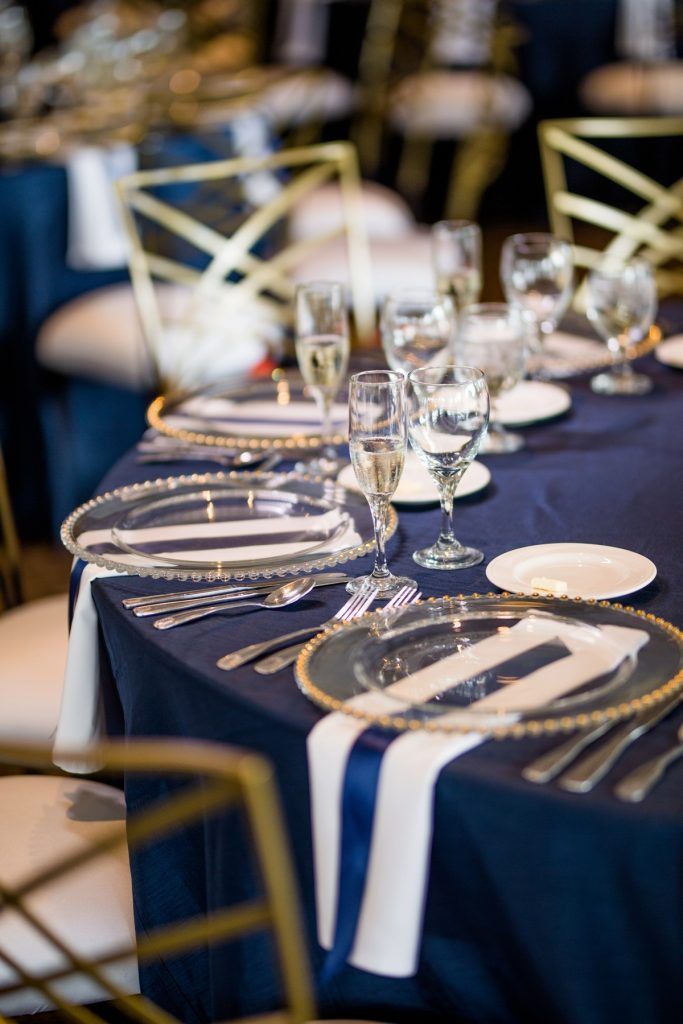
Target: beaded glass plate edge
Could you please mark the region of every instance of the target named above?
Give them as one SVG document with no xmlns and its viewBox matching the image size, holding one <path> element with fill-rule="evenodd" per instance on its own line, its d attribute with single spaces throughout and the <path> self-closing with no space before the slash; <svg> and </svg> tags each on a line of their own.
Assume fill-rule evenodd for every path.
<svg viewBox="0 0 683 1024">
<path fill-rule="evenodd" d="M 183 569 L 175 567 L 128 565 L 108 556 L 97 554 L 81 546 L 74 534 L 74 528 L 87 512 L 113 500 L 132 501 L 163 493 L 170 488 L 184 485 L 201 486 L 230 482 L 247 483 L 271 482 L 281 477 L 284 483 L 288 474 L 231 471 L 205 474 L 189 474 L 156 479 L 123 486 L 96 496 L 78 507 L 63 521 L 60 532 L 60 539 L 65 548 L 77 557 L 105 569 L 133 576 L 185 581 L 227 582 L 233 580 L 279 578 L 329 568 L 364 556 L 374 551 L 374 538 L 361 544 L 297 563 L 288 563 L 258 570 L 253 568 L 222 571 L 206 569 Z M 386 539 L 395 533 L 399 519 L 394 508 L 389 506 Z M 296 479 L 308 485 L 321 483 L 323 478 L 302 474 Z"/>
<path fill-rule="evenodd" d="M 488 735 L 495 739 L 516 738 L 564 733 L 599 724 L 607 720 L 619 721 L 670 698 L 677 692 L 683 691 L 683 667 L 670 679 L 639 696 L 598 710 L 527 719 L 494 726 L 473 721 L 469 727 L 460 723 L 440 725 L 438 718 L 427 720 L 409 715 L 374 714 L 352 706 L 346 701 L 327 694 L 311 679 L 308 668 L 312 656 L 332 633 L 344 629 L 356 628 L 361 622 L 371 623 L 382 614 L 374 610 L 346 623 L 335 624 L 310 640 L 299 655 L 295 665 L 296 682 L 302 692 L 316 705 L 329 712 L 339 712 L 372 725 L 395 732 L 424 731 L 438 733 L 475 733 Z M 672 637 L 683 653 L 683 631 L 666 620 L 653 614 L 614 602 L 591 599 L 560 597 L 535 593 L 524 597 L 540 602 L 561 601 L 573 606 L 580 605 L 608 608 L 644 619 Z M 485 594 L 446 596 L 415 602 L 412 606 L 476 601 L 484 598 L 503 602 L 507 600 L 520 601 L 520 594 L 490 592 Z"/>
</svg>

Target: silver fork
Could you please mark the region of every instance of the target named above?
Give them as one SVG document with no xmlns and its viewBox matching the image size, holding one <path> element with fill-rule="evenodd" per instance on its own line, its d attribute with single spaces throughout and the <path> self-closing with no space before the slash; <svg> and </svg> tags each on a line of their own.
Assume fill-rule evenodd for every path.
<svg viewBox="0 0 683 1024">
<path fill-rule="evenodd" d="M 270 675 L 293 663 L 308 641 L 284 649 L 257 662 L 254 667 L 256 672 L 263 675 Z M 358 617 L 368 608 L 377 595 L 373 589 L 369 600 L 363 600 L 358 606 L 348 601 L 324 626 L 340 621 L 349 621 Z M 399 590 L 384 608 L 384 611 L 402 607 L 415 601 L 419 598 L 420 594 L 415 587 L 406 585 Z M 365 591 L 360 591 L 355 597 L 365 594 Z"/>
</svg>

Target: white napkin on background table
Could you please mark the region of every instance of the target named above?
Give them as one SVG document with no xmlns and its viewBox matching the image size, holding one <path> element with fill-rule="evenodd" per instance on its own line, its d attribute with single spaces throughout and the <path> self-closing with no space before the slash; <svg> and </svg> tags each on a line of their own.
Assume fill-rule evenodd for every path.
<svg viewBox="0 0 683 1024">
<path fill-rule="evenodd" d="M 391 741 L 382 757 L 362 901 L 349 962 L 362 970 L 393 977 L 408 977 L 417 970 L 433 825 L 433 790 L 443 766 L 486 740 L 486 734 L 407 732 Z M 408 706 L 401 699 L 424 700 L 554 638 L 561 639 L 571 654 L 481 699 L 476 705 L 491 713 L 491 726 L 516 720 L 516 712 L 546 703 L 615 668 L 649 641 L 646 631 L 615 626 L 601 626 L 601 642 L 586 647 L 581 641 L 581 627 L 540 616 L 529 616 L 509 629 L 448 657 L 379 692 L 369 692 L 353 698 L 349 703 L 369 714 L 399 714 Z M 346 770 L 354 744 L 369 725 L 338 711 L 326 716 L 310 732 L 307 743 L 313 832 L 318 939 L 326 950 L 333 946 L 337 914 L 342 836 L 342 803 Z M 463 719 L 462 711 L 447 711 L 443 720 L 456 724 Z"/>
<path fill-rule="evenodd" d="M 68 225 L 67 264 L 75 270 L 103 270 L 123 267 L 127 264 L 129 247 L 114 189 L 115 179 L 134 172 L 137 167 L 137 153 L 132 146 L 121 143 L 109 147 L 83 146 L 73 149 L 66 162 L 68 197 Z"/>
</svg>

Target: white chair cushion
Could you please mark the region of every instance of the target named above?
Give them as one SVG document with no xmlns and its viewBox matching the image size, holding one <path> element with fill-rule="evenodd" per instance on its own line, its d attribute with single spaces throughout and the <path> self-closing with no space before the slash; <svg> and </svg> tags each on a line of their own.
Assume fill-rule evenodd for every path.
<svg viewBox="0 0 683 1024">
<path fill-rule="evenodd" d="M 399 239 L 415 228 L 415 220 L 409 207 L 402 197 L 390 189 L 373 182 L 364 182 L 362 186 L 362 212 L 367 234 L 370 239 Z M 336 183 L 330 183 L 320 187 L 300 201 L 290 214 L 289 233 L 292 240 L 297 241 L 322 233 L 342 229 L 344 225 L 344 211 L 342 203 L 340 186 Z"/>
<path fill-rule="evenodd" d="M 484 124 L 492 124 L 511 131 L 517 128 L 529 114 L 532 106 L 530 95 L 522 83 L 506 75 L 493 75 L 477 70 L 458 71 L 450 70 L 432 70 L 408 76 L 399 83 L 390 97 L 389 119 L 394 128 L 406 135 L 429 138 L 460 138 Z"/>
<path fill-rule="evenodd" d="M 267 86 L 258 96 L 258 108 L 278 128 L 335 120 L 346 117 L 354 110 L 356 99 L 356 90 L 348 79 L 329 68 L 316 68 L 290 72 L 287 76 Z"/>
<path fill-rule="evenodd" d="M 93 841 L 115 834 L 125 837 L 125 807 L 123 794 L 112 787 L 81 779 L 43 776 L 16 776 L 0 778 L 0 879 L 12 887 L 33 876 L 63 856 L 88 848 Z M 27 901 L 30 910 L 68 946 L 85 956 L 94 957 L 135 943 L 131 887 L 126 841 L 113 851 L 31 893 Z M 34 974 L 58 969 L 65 964 L 61 954 L 14 910 L 0 910 L 0 950 L 6 950 L 20 964 Z M 52 1008 L 45 998 L 34 990 L 22 989 L 0 996 L 0 1013 L 7 1015 L 34 1013 Z M 58 990 L 67 1000 L 79 1004 L 92 1003 L 107 997 L 100 987 L 82 975 L 71 975 L 58 983 Z M 106 968 L 107 975 L 129 994 L 139 992 L 137 961 L 133 955 Z M 16 980 L 13 970 L 0 958 L 0 987 Z"/>
<path fill-rule="evenodd" d="M 0 615 L 0 737 L 13 740 L 48 741 L 56 728 L 60 707 L 68 638 L 68 599 L 65 594 L 30 602 Z"/>
<path fill-rule="evenodd" d="M 683 112 L 683 61 L 674 61 L 647 67 L 625 61 L 603 66 L 592 71 L 584 79 L 579 88 L 580 98 L 586 107 L 596 113 L 631 114 L 656 114 L 675 115 Z"/>
<path fill-rule="evenodd" d="M 80 376 L 142 391 L 153 384 L 132 286 L 123 284 L 90 292 L 66 304 L 50 317 L 42 327 L 37 342 L 37 360 L 46 368 L 68 375 Z M 160 369 L 165 378 L 181 385 L 192 387 L 219 380 L 238 380 L 248 374 L 279 342 L 281 332 L 271 311 L 262 304 L 250 303 L 249 307 L 221 317 L 220 310 L 213 304 L 205 317 L 190 328 L 179 323 L 188 304 L 190 293 L 188 289 L 172 285 L 159 285 L 157 293 L 161 315 L 167 325 L 159 354 Z"/>
<path fill-rule="evenodd" d="M 369 240 L 372 271 L 372 281 L 377 304 L 390 292 L 404 288 L 434 288 L 435 284 L 431 263 L 430 230 L 418 228 L 399 240 Z M 295 270 L 294 275 L 299 282 L 311 280 L 340 280 L 348 285 L 350 281 L 346 245 L 343 237 L 332 241 L 308 256 Z"/>
</svg>

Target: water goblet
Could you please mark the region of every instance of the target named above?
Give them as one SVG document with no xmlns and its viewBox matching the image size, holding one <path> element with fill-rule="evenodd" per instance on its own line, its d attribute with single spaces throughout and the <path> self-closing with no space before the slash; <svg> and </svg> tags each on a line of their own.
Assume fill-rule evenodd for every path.
<svg viewBox="0 0 683 1024">
<path fill-rule="evenodd" d="M 393 575 L 388 568 L 385 550 L 385 538 L 389 502 L 397 487 L 403 468 L 407 443 L 405 400 L 405 378 L 403 372 L 390 370 L 360 372 L 351 377 L 349 396 L 349 441 L 351 461 L 359 485 L 369 504 L 372 516 L 376 549 L 374 568 L 370 574 L 350 581 L 346 588 L 349 593 L 354 593 L 366 586 L 374 586 L 379 597 L 391 597 L 404 585 L 415 586 L 415 581 Z"/>
<path fill-rule="evenodd" d="M 612 356 L 612 365 L 610 369 L 593 377 L 590 384 L 593 391 L 602 394 L 643 395 L 652 389 L 652 381 L 646 375 L 634 372 L 627 358 L 628 347 L 644 339 L 650 330 L 657 310 L 657 291 L 652 267 L 645 259 L 639 258 L 623 261 L 608 256 L 587 275 L 587 315 L 605 341 Z"/>
<path fill-rule="evenodd" d="M 438 293 L 451 296 L 458 318 L 466 307 L 478 301 L 482 283 L 482 249 L 481 230 L 477 224 L 466 220 L 443 220 L 434 224 L 431 230 L 431 245 L 432 261 Z"/>
<path fill-rule="evenodd" d="M 516 307 L 500 303 L 488 303 L 470 306 L 465 312 L 459 328 L 456 344 L 457 357 L 462 363 L 476 366 L 484 372 L 490 397 L 491 411 L 488 432 L 480 447 L 483 452 L 498 454 L 517 451 L 525 445 L 521 435 L 507 431 L 498 418 L 497 401 L 501 394 L 515 386 L 525 374 L 527 351 L 527 334 L 520 312 Z"/>
<path fill-rule="evenodd" d="M 339 467 L 339 460 L 332 442 L 332 405 L 347 368 L 349 356 L 349 328 L 344 289 L 341 283 L 321 281 L 302 284 L 296 289 L 296 336 L 295 347 L 298 365 L 303 378 L 315 400 L 321 414 L 323 447 L 321 457 L 308 462 L 307 469 L 326 475 L 335 474 Z"/>
<path fill-rule="evenodd" d="M 509 236 L 503 244 L 500 269 L 502 282 L 507 301 L 519 308 L 528 327 L 530 351 L 537 356 L 541 352 L 543 338 L 552 333 L 569 305 L 573 289 L 573 253 L 570 245 L 548 233 L 523 233 Z"/>
<path fill-rule="evenodd" d="M 485 375 L 476 367 L 453 365 L 435 365 L 412 371 L 407 377 L 408 430 L 411 445 L 435 481 L 440 495 L 442 515 L 440 533 L 434 545 L 413 553 L 413 559 L 421 566 L 438 569 L 461 569 L 479 564 L 484 558 L 482 551 L 464 546 L 456 539 L 453 529 L 453 507 L 456 488 L 465 471 L 477 454 L 488 425 L 489 411 L 489 398 Z"/>
<path fill-rule="evenodd" d="M 380 321 L 380 329 L 383 351 L 391 369 L 407 371 L 427 364 L 436 359 L 443 360 L 451 357 L 455 333 L 455 314 L 451 297 L 427 290 L 407 289 L 388 295 L 383 305 Z"/>
</svg>

